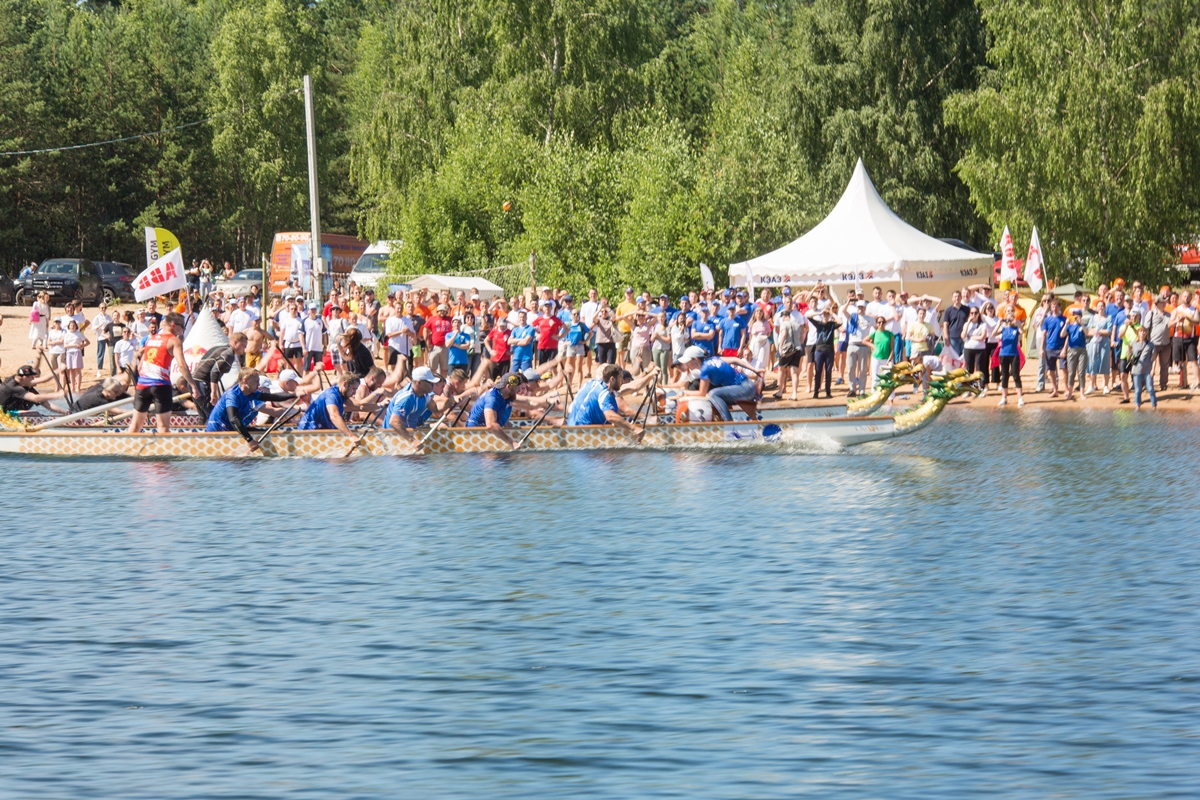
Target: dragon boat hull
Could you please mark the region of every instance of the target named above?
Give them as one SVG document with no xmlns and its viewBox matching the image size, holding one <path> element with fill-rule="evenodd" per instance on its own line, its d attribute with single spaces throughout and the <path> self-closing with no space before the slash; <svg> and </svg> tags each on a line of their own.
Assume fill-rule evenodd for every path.
<svg viewBox="0 0 1200 800">
<path fill-rule="evenodd" d="M 861 419 L 788 419 L 732 422 L 649 425 L 642 443 L 635 442 L 625 431 L 612 426 L 539 427 L 530 435 L 519 452 L 578 451 L 636 449 L 682 449 L 720 445 L 767 443 L 793 438 L 813 437 L 847 446 L 890 438 L 902 434 L 892 416 Z M 0 453 L 48 456 L 162 459 L 217 458 L 249 458 L 247 443 L 236 433 L 183 432 L 126 434 L 118 429 L 63 428 L 32 433 L 0 432 Z M 350 447 L 344 435 L 334 431 L 278 430 L 271 435 L 253 457 L 309 458 L 343 458 Z M 494 435 L 482 429 L 452 428 L 435 430 L 422 447 L 422 454 L 506 452 L 510 449 Z M 382 429 L 366 433 L 352 456 L 413 455 L 409 442 Z"/>
</svg>

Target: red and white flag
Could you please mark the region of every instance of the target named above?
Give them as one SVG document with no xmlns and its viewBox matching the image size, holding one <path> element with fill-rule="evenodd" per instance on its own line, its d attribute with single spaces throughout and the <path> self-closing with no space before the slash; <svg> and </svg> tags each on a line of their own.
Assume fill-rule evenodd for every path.
<svg viewBox="0 0 1200 800">
<path fill-rule="evenodd" d="M 149 298 L 186 288 L 186 280 L 180 248 L 176 248 L 154 262 L 134 280 L 135 300 L 140 302 Z"/>
<path fill-rule="evenodd" d="M 1014 283 L 1018 280 L 1018 275 L 1015 263 L 1014 246 L 1011 234 L 1007 225 L 1004 229 L 1000 245 L 1002 254 L 999 281 L 1004 282 Z"/>
<path fill-rule="evenodd" d="M 1034 225 L 1024 270 L 1024 280 L 1035 294 L 1039 292 L 1043 285 L 1043 261 L 1039 237 L 1036 227 Z"/>
</svg>

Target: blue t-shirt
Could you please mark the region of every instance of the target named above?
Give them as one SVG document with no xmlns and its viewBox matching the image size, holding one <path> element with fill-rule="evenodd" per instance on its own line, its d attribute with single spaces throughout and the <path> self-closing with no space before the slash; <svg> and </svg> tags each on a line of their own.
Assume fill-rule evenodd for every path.
<svg viewBox="0 0 1200 800">
<path fill-rule="evenodd" d="M 1042 321 L 1041 328 L 1045 333 L 1044 344 L 1047 351 L 1057 351 L 1063 346 L 1064 336 L 1063 336 L 1066 323 L 1066 318 L 1062 316 L 1047 315 Z"/>
<path fill-rule="evenodd" d="M 327 405 L 334 405 L 340 414 L 344 414 L 344 408 L 345 400 L 338 386 L 334 385 L 323 391 L 315 398 L 297 426 L 299 430 L 327 430 L 335 428 L 327 409 Z"/>
<path fill-rule="evenodd" d="M 715 351 L 716 343 L 716 339 L 700 339 L 696 337 L 696 333 L 706 334 L 714 330 L 716 326 L 710 321 L 697 321 L 692 324 L 691 328 L 693 344 L 704 350 L 707 354 L 712 355 Z"/>
<path fill-rule="evenodd" d="M 532 326 L 527 325 L 514 328 L 510 336 L 510 344 L 512 352 L 511 358 L 513 362 L 525 360 L 531 360 L 536 340 L 536 334 L 535 330 Z M 528 344 L 520 345 L 515 344 L 515 340 L 523 339 L 527 337 L 531 338 Z"/>
<path fill-rule="evenodd" d="M 235 384 L 232 388 L 225 392 L 214 406 L 207 420 L 206 431 L 213 432 L 224 432 L 236 430 L 228 421 L 228 409 L 232 407 L 236 410 L 238 418 L 245 421 L 248 416 L 256 411 L 256 402 L 261 395 L 261 391 L 257 391 L 250 395 L 246 395 L 242 390 L 239 384 Z"/>
<path fill-rule="evenodd" d="M 578 345 L 583 344 L 589 332 L 588 327 L 582 323 L 569 323 L 567 338 L 569 345 Z"/>
<path fill-rule="evenodd" d="M 601 380 L 593 379 L 586 382 L 576 397 L 567 420 L 568 425 L 599 425 L 609 423 L 605 416 L 605 411 L 619 412 L 616 400 L 609 388 Z"/>
<path fill-rule="evenodd" d="M 511 415 L 512 407 L 511 402 L 503 397 L 498 387 L 493 387 L 486 392 L 474 403 L 465 426 L 474 428 L 486 426 L 485 410 L 492 409 L 495 413 L 498 424 L 502 426 L 506 425 Z"/>
<path fill-rule="evenodd" d="M 428 406 L 428 401 L 432 394 L 424 395 L 419 395 L 414 392 L 411 383 L 394 395 L 384 415 L 383 428 L 391 429 L 391 419 L 393 415 L 398 416 L 403 427 L 413 429 L 419 427 L 429 420 L 431 412 Z"/>
<path fill-rule="evenodd" d="M 1087 343 L 1086 330 L 1082 324 L 1078 322 L 1072 321 L 1066 325 L 1066 332 L 1067 344 L 1069 348 L 1085 348 Z"/>
<path fill-rule="evenodd" d="M 746 380 L 746 376 L 720 358 L 709 358 L 702 363 L 699 379 L 709 381 L 710 389 L 740 384 Z"/>
<path fill-rule="evenodd" d="M 447 361 L 448 365 L 457 366 L 465 366 L 469 364 L 469 354 L 468 349 L 471 342 L 471 336 L 464 332 L 460 332 L 452 337 L 447 336 L 447 344 L 449 347 L 447 355 Z"/>
<path fill-rule="evenodd" d="M 1018 353 L 1020 330 L 1018 326 L 1006 326 L 1001 328 L 1000 339 L 1000 356 L 1003 357 L 1011 356 L 1016 357 Z"/>
<path fill-rule="evenodd" d="M 1128 315 L 1123 307 L 1115 313 L 1109 315 L 1112 320 L 1112 325 L 1111 329 L 1113 336 L 1113 340 L 1115 341 L 1116 335 L 1128 319 Z"/>
<path fill-rule="evenodd" d="M 719 332 L 720 346 L 723 349 L 737 349 L 740 345 L 741 340 L 742 326 L 732 316 L 727 316 L 720 319 L 717 323 L 717 328 Z"/>
</svg>

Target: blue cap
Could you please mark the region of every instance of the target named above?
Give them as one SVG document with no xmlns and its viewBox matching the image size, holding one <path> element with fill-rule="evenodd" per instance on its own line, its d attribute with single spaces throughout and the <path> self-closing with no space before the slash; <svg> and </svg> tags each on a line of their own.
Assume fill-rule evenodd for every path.
<svg viewBox="0 0 1200 800">
<path fill-rule="evenodd" d="M 721 296 L 726 297 L 730 296 L 732 294 L 732 290 L 727 288 L 728 289 L 724 289 L 721 293 Z"/>
</svg>

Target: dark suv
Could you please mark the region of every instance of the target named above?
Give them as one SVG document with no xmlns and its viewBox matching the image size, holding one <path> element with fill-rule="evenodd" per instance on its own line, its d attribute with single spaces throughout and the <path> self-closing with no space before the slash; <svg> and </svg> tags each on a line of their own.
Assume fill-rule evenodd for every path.
<svg viewBox="0 0 1200 800">
<path fill-rule="evenodd" d="M 134 302 L 135 295 L 132 283 L 138 274 L 131 265 L 119 262 L 97 261 L 96 264 L 99 268 L 102 276 L 104 300 L 110 305 L 117 301 Z"/>
<path fill-rule="evenodd" d="M 70 300 L 75 300 L 92 305 L 98 305 L 105 296 L 101 273 L 96 263 L 89 259 L 70 258 L 66 259 L 49 259 L 40 264 L 36 272 L 19 281 L 16 302 L 21 305 L 31 305 L 39 292 L 46 291 L 58 305 Z"/>
</svg>

